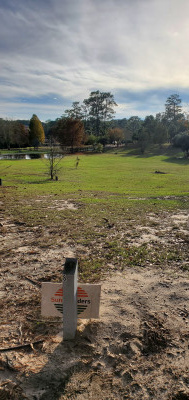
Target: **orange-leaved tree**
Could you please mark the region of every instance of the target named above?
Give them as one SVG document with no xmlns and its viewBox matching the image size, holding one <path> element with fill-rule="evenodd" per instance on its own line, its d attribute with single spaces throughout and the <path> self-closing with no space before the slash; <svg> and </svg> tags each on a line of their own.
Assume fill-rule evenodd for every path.
<svg viewBox="0 0 189 400">
<path fill-rule="evenodd" d="M 124 138 L 123 129 L 119 128 L 110 128 L 108 132 L 108 136 L 110 143 L 114 143 L 115 144 L 116 142 L 117 146 L 124 140 Z"/>
<path fill-rule="evenodd" d="M 74 147 L 79 147 L 83 142 L 85 136 L 84 131 L 84 127 L 83 123 L 80 119 L 68 118 L 62 118 L 57 121 L 57 123 L 55 127 L 54 126 L 53 133 L 55 137 L 57 137 L 61 147 L 63 148 L 66 146 L 70 146 L 72 152 L 74 151 Z"/>
</svg>

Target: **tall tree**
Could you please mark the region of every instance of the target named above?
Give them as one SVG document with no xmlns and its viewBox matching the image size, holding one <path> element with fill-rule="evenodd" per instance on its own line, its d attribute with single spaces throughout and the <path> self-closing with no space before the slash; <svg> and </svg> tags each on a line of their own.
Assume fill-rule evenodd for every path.
<svg viewBox="0 0 189 400">
<path fill-rule="evenodd" d="M 103 117 L 104 121 L 111 120 L 115 112 L 113 108 L 115 106 L 117 106 L 117 104 L 114 99 L 114 96 L 109 92 L 103 92 L 101 93 L 102 97 L 102 103 Z"/>
<path fill-rule="evenodd" d="M 138 140 L 138 133 L 142 126 L 142 120 L 137 116 L 133 116 L 129 118 L 127 122 L 127 130 L 130 131 L 131 135 L 133 141 Z"/>
<path fill-rule="evenodd" d="M 115 114 L 114 107 L 115 106 L 117 106 L 116 101 L 115 103 L 114 96 L 109 92 L 102 92 L 98 91 L 91 92 L 89 98 L 84 100 L 84 104 L 87 108 L 89 117 L 94 123 L 95 132 L 94 133 L 98 136 L 101 134 L 105 134 L 105 122 L 108 121 L 113 118 L 114 112 Z"/>
<path fill-rule="evenodd" d="M 7 120 L 5 120 L 1 118 L 0 121 L 0 142 L 1 148 L 6 148 L 10 149 L 10 147 L 12 143 L 12 138 L 14 134 L 14 127 L 12 121 L 5 119 Z"/>
<path fill-rule="evenodd" d="M 14 145 L 16 147 L 25 147 L 29 145 L 29 135 L 28 128 L 26 127 L 21 123 L 17 121 L 14 121 L 14 137 L 13 135 Z"/>
<path fill-rule="evenodd" d="M 138 135 L 138 143 L 140 147 L 141 152 L 143 155 L 145 151 L 149 144 L 149 134 L 146 128 L 144 126 L 139 130 Z"/>
<path fill-rule="evenodd" d="M 181 102 L 182 102 L 181 98 L 180 98 L 179 94 L 171 94 L 167 99 L 165 105 L 165 116 L 169 123 L 170 122 L 174 122 L 174 123 L 183 117 L 182 110 Z"/>
<path fill-rule="evenodd" d="M 72 103 L 72 108 L 70 109 L 65 110 L 65 114 L 67 114 L 68 118 L 78 119 L 82 119 L 84 117 L 82 109 L 82 107 L 81 107 L 79 102 L 76 101 Z"/>
<path fill-rule="evenodd" d="M 30 119 L 29 128 L 29 138 L 30 144 L 34 146 L 34 147 L 38 147 L 40 145 L 38 144 L 43 144 L 45 140 L 45 136 L 43 127 L 41 122 L 37 116 L 38 115 L 33 114 L 32 118 Z"/>
<path fill-rule="evenodd" d="M 156 123 L 153 134 L 153 143 L 155 144 L 159 144 L 159 145 L 161 149 L 162 144 L 166 142 L 167 142 L 168 136 L 168 131 L 166 126 L 162 123 L 157 120 L 156 119 Z"/>
<path fill-rule="evenodd" d="M 84 126 L 82 121 L 78 119 L 68 118 L 60 118 L 62 119 L 58 120 L 56 126 L 53 128 L 54 136 L 58 138 L 59 141 L 62 148 L 66 146 L 70 146 L 73 153 L 74 147 L 79 147 L 84 139 Z"/>
<path fill-rule="evenodd" d="M 43 124 L 43 125 L 45 136 L 48 140 L 49 140 L 51 136 L 51 130 L 56 123 L 56 121 L 50 120 L 50 119 L 46 121 Z"/>
</svg>

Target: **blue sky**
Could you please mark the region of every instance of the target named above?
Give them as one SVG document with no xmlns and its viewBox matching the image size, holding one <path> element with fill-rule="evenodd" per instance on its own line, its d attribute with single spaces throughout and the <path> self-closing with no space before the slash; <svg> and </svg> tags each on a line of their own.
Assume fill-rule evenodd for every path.
<svg viewBox="0 0 189 400">
<path fill-rule="evenodd" d="M 0 0 L 0 33 L 1 37 L 0 48 L 0 117 L 16 119 L 30 119 L 34 112 L 43 121 L 60 117 L 66 109 L 70 108 L 73 101 L 83 101 L 93 90 L 110 91 L 118 105 L 116 109 L 116 118 L 128 118 L 133 115 L 137 115 L 142 118 L 148 115 L 164 111 L 164 105 L 168 96 L 174 93 L 179 93 L 185 111 L 189 113 L 189 53 L 188 49 L 189 35 L 189 0 L 183 0 L 5 0 Z"/>
</svg>

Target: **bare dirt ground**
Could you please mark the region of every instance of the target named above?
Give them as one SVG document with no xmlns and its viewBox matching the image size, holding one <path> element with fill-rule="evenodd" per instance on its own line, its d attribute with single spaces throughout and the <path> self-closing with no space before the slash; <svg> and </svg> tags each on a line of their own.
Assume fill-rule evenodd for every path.
<svg viewBox="0 0 189 400">
<path fill-rule="evenodd" d="M 185 256 L 183 263 L 184 268 L 174 260 L 173 264 L 162 268 L 156 268 L 150 262 L 144 267 L 130 268 L 126 266 L 123 271 L 115 270 L 113 263 L 109 263 L 109 270 L 101 281 L 102 287 L 100 320 L 78 321 L 78 331 L 75 341 L 62 343 L 62 327 L 60 319 L 46 320 L 40 317 L 40 285 L 42 281 L 60 281 L 65 257 L 76 256 L 83 250 L 67 243 L 58 242 L 50 247 L 41 242 L 41 236 L 45 234 L 40 226 L 28 227 L 20 221 L 10 218 L 1 218 L 0 223 L 1 279 L 0 288 L 1 310 L 0 355 L 0 399 L 57 400 L 70 399 L 74 400 L 129 399 L 184 400 L 189 399 L 189 263 L 187 256 L 186 245 L 189 241 L 188 236 L 188 213 L 184 211 L 169 215 L 162 221 L 156 214 L 149 214 L 148 218 L 152 222 L 151 226 L 137 226 L 138 235 L 132 234 L 130 226 L 127 233 L 130 243 L 136 246 L 146 242 L 148 246 L 164 246 L 166 242 L 173 246 L 179 240 L 185 242 Z"/>
</svg>

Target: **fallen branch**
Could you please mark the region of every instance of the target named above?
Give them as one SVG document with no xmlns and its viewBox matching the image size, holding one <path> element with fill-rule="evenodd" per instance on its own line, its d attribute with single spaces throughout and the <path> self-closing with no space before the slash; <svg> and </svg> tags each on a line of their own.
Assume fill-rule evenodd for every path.
<svg viewBox="0 0 189 400">
<path fill-rule="evenodd" d="M 41 287 L 41 283 L 35 281 L 30 278 L 26 277 L 27 276 L 22 276 L 22 278 L 28 281 L 34 285 L 39 287 L 40 289 Z"/>
<path fill-rule="evenodd" d="M 25 344 L 15 346 L 2 349 L 0 349 L 0 352 L 4 352 L 18 350 L 24 348 L 31 347 L 32 349 L 32 346 L 36 345 L 34 344 L 39 344 L 44 342 L 44 340 L 39 340 L 37 341 Z"/>
</svg>

